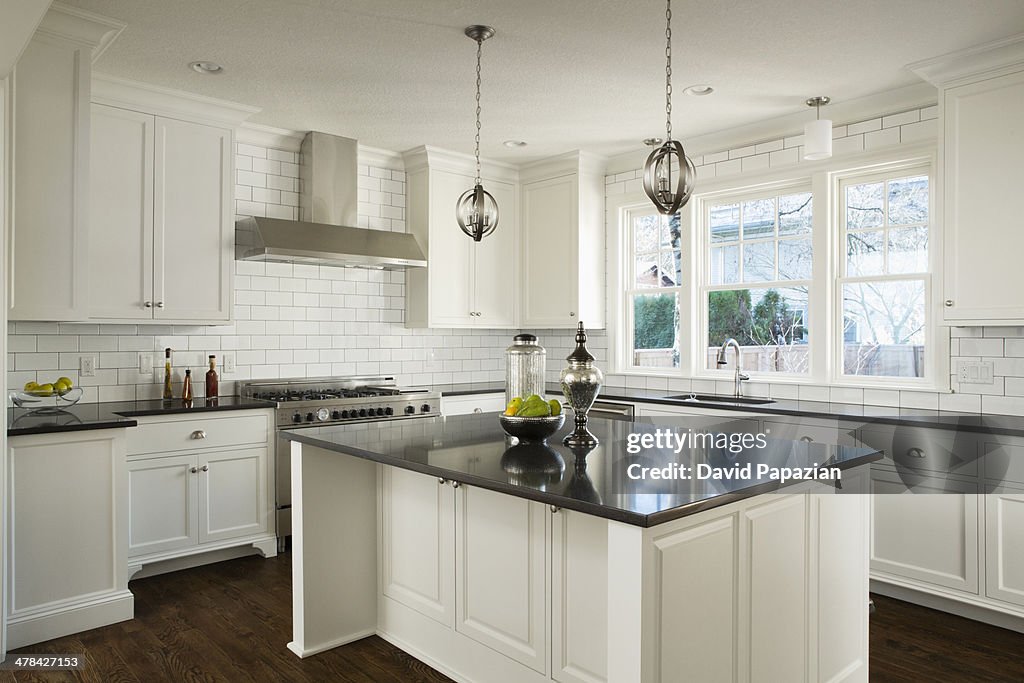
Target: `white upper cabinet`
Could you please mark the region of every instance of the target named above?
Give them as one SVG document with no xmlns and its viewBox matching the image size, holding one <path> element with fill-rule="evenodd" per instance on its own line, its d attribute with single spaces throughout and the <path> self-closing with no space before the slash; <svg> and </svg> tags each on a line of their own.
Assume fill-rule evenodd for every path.
<svg viewBox="0 0 1024 683">
<path fill-rule="evenodd" d="M 80 320 L 86 318 L 90 112 L 89 108 L 91 60 L 125 25 L 98 16 L 55 5 L 49 10 L 13 72 L 13 169 L 12 216 L 8 247 L 8 317 L 12 320 Z"/>
<path fill-rule="evenodd" d="M 195 102 L 186 94 L 175 96 L 104 76 L 94 83 L 91 204 L 88 315 L 93 320 L 135 320 L 141 322 L 224 323 L 231 319 L 234 236 L 233 215 L 233 127 L 252 111 L 237 105 Z"/>
<path fill-rule="evenodd" d="M 941 297 L 944 323 L 951 325 L 1024 325 L 1024 270 L 1020 266 L 1020 255 L 1024 250 L 1024 221 L 1016 207 L 1017 179 L 1021 173 L 1015 162 L 1024 154 L 1024 34 L 1007 40 L 911 65 L 912 70 L 938 87 L 942 133 L 940 137 L 940 166 L 944 261 Z"/>
<path fill-rule="evenodd" d="M 456 220 L 455 209 L 458 198 L 474 184 L 472 159 L 427 148 L 419 148 L 406 155 L 409 230 L 427 253 L 428 268 L 409 268 L 406 273 L 406 324 L 410 327 L 459 328 L 511 328 L 516 326 L 519 230 L 518 217 L 518 190 L 514 171 L 499 167 L 483 178 L 483 186 L 495 199 L 499 208 L 499 225 L 493 233 L 477 243 L 461 231 Z"/>
<path fill-rule="evenodd" d="M 574 328 L 581 319 L 589 329 L 605 327 L 604 159 L 576 152 L 530 166 L 521 171 L 522 219 L 522 250 L 521 323 L 523 327 Z"/>
</svg>

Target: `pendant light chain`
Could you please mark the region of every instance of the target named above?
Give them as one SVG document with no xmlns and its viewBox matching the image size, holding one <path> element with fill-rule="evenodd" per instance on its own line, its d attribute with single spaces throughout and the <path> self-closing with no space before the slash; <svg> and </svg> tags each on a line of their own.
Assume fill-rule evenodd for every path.
<svg viewBox="0 0 1024 683">
<path fill-rule="evenodd" d="M 666 47 L 665 51 L 666 59 L 666 141 L 672 141 L 672 85 L 671 81 L 672 77 L 672 40 L 671 19 L 672 15 L 671 6 L 671 0 L 667 0 L 666 5 Z"/>
<path fill-rule="evenodd" d="M 476 83 L 476 124 L 475 147 L 476 173 L 476 185 L 481 184 L 480 140 L 481 134 L 481 87 L 482 83 L 481 70 L 482 48 L 482 40 L 477 40 L 478 47 L 477 52 Z"/>
</svg>

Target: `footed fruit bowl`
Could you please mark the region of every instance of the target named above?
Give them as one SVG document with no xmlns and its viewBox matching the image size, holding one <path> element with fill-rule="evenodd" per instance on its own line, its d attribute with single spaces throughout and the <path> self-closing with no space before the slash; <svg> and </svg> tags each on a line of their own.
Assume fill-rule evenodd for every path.
<svg viewBox="0 0 1024 683">
<path fill-rule="evenodd" d="M 499 419 L 503 429 L 509 435 L 517 438 L 524 443 L 542 443 L 549 437 L 561 429 L 565 421 L 565 413 L 557 415 L 542 417 L 528 417 L 500 415 Z"/>
</svg>

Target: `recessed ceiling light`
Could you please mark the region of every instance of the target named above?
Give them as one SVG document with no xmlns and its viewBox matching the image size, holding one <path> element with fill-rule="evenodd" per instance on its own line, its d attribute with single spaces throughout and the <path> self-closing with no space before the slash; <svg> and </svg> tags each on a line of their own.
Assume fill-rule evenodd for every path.
<svg viewBox="0 0 1024 683">
<path fill-rule="evenodd" d="M 692 96 L 704 96 L 712 94 L 715 90 L 712 86 L 705 84 L 694 84 L 683 89 L 684 94 Z"/>
<path fill-rule="evenodd" d="M 189 64 L 189 67 L 196 72 L 205 75 L 218 75 L 223 73 L 223 67 L 219 64 L 209 61 L 194 61 Z"/>
<path fill-rule="evenodd" d="M 510 140 L 512 139 L 503 141 L 504 146 L 511 148 L 521 148 L 527 146 L 527 142 L 520 140 Z"/>
<path fill-rule="evenodd" d="M 645 146 L 653 147 L 660 146 L 663 142 L 663 138 L 654 137 L 646 138 L 642 141 Z"/>
</svg>

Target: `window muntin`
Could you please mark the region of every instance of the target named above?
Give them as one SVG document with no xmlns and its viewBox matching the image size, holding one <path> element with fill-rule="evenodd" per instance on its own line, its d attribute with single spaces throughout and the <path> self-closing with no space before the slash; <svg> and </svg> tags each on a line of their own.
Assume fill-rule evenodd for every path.
<svg viewBox="0 0 1024 683">
<path fill-rule="evenodd" d="M 705 205 L 704 223 L 706 227 L 708 264 L 701 302 L 703 307 L 707 344 L 700 367 L 706 370 L 717 370 L 716 351 L 730 336 L 741 344 L 743 368 L 755 372 L 807 375 L 811 368 L 809 317 L 809 298 L 814 255 L 811 236 L 813 220 L 813 197 L 810 191 L 787 190 L 782 192 L 713 200 Z"/>
<path fill-rule="evenodd" d="M 930 179 L 926 169 L 903 170 L 887 174 L 851 179 L 840 183 L 840 228 L 845 251 L 839 282 L 841 339 L 842 343 L 837 362 L 838 373 L 843 377 L 923 378 L 927 375 L 930 290 Z"/>
<path fill-rule="evenodd" d="M 678 368 L 680 364 L 679 319 L 679 302 L 683 272 L 680 223 L 678 215 L 667 216 L 657 213 L 652 207 L 627 212 L 628 231 L 627 246 L 629 253 L 627 275 L 626 310 L 628 357 L 625 362 L 629 368 Z"/>
</svg>

